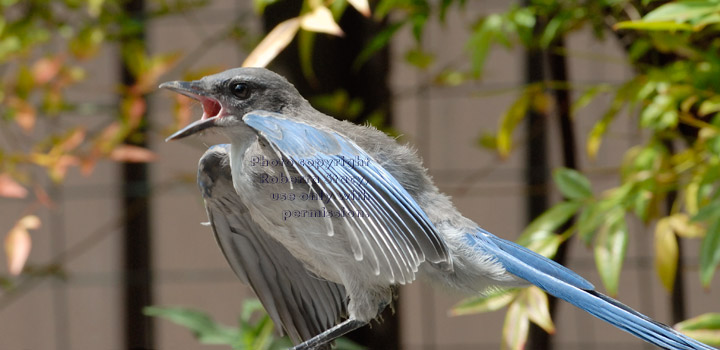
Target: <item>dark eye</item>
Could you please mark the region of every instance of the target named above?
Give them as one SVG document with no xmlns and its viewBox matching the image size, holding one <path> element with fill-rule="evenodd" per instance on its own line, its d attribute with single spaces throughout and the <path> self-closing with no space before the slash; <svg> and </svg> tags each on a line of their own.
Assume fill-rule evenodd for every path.
<svg viewBox="0 0 720 350">
<path fill-rule="evenodd" d="M 230 86 L 230 91 L 233 95 L 239 99 L 245 99 L 249 97 L 250 91 L 249 86 L 248 88 L 247 84 L 241 83 L 232 83 Z"/>
</svg>

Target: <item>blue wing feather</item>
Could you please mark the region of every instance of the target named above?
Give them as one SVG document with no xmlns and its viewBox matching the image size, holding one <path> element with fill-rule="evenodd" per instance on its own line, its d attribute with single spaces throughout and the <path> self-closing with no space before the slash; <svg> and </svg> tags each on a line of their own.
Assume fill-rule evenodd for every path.
<svg viewBox="0 0 720 350">
<path fill-rule="evenodd" d="M 367 258 L 386 274 L 395 282 L 404 283 L 412 281 L 420 263 L 426 260 L 435 263 L 452 264 L 444 241 L 426 214 L 412 197 L 386 169 L 350 139 L 332 130 L 323 129 L 290 119 L 280 114 L 261 111 L 254 111 L 242 117 L 246 124 L 254 129 L 283 157 L 288 159 L 299 174 L 310 174 L 319 179 L 318 188 L 335 196 L 331 201 L 336 208 L 346 207 L 367 212 L 368 216 L 346 218 L 345 223 L 350 228 L 349 233 L 356 257 Z M 368 196 L 361 201 L 347 200 L 347 194 L 354 192 Z M 345 182 L 332 181 L 337 177 L 361 180 Z M 352 162 L 359 157 L 368 163 L 358 166 Z M 311 165 L 316 160 L 324 161 L 325 166 L 319 167 Z M 367 248 L 361 250 L 360 244 Z"/>
</svg>

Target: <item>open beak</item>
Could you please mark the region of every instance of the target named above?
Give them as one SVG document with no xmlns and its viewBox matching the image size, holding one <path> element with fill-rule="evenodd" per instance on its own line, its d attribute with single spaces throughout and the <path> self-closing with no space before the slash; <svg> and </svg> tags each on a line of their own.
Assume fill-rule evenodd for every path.
<svg viewBox="0 0 720 350">
<path fill-rule="evenodd" d="M 158 88 L 165 88 L 179 93 L 194 99 L 202 103 L 203 111 L 203 115 L 201 119 L 194 122 L 166 138 L 166 142 L 183 138 L 191 135 L 211 127 L 215 126 L 217 120 L 222 116 L 223 112 L 222 107 L 219 101 L 209 95 L 200 81 L 192 81 L 188 82 L 182 81 L 172 81 L 161 84 Z"/>
</svg>

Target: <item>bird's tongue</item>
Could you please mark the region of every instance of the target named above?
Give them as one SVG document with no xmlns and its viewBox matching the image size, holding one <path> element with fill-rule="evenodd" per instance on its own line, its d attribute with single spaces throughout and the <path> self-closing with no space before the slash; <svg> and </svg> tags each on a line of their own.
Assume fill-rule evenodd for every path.
<svg viewBox="0 0 720 350">
<path fill-rule="evenodd" d="M 201 101 L 203 109 L 203 114 L 200 120 L 205 120 L 215 116 L 219 116 L 221 109 L 221 104 L 216 100 L 211 98 L 203 97 Z"/>
</svg>

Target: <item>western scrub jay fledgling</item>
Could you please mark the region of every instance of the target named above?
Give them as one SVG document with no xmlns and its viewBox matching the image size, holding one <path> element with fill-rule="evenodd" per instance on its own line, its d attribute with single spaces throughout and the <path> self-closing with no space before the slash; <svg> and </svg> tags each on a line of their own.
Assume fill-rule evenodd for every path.
<svg viewBox="0 0 720 350">
<path fill-rule="evenodd" d="M 438 191 L 413 151 L 373 128 L 336 120 L 315 110 L 286 79 L 270 71 L 260 68 L 237 68 L 189 82 L 167 82 L 160 86 L 183 94 L 202 102 L 203 117 L 171 136 L 167 140 L 179 139 L 209 128 L 218 129 L 229 138 L 230 144 L 211 147 L 200 160 L 198 180 L 212 228 L 221 250 L 238 277 L 251 286 L 276 324 L 281 325 L 299 349 L 325 348 L 334 339 L 371 321 L 390 303 L 395 286 L 412 282 L 419 277 L 469 293 L 482 293 L 491 288 L 519 287 L 533 284 L 615 326 L 660 347 L 668 349 L 713 349 L 665 326 L 596 291 L 593 285 L 572 271 L 519 245 L 494 236 L 458 212 L 448 197 Z"/>
</svg>

